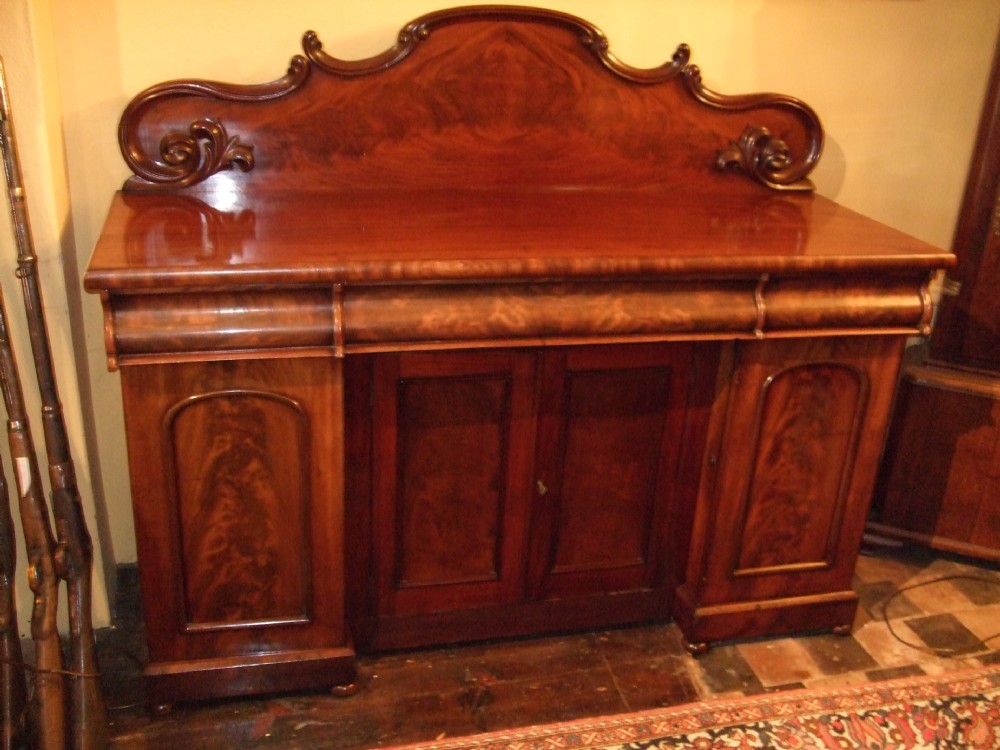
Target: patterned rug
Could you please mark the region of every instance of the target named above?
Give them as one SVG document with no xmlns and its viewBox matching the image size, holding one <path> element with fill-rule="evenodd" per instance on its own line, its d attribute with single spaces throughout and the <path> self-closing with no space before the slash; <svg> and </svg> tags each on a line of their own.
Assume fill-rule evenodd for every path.
<svg viewBox="0 0 1000 750">
<path fill-rule="evenodd" d="M 775 750 L 915 750 L 952 748 L 994 750 L 1000 748 L 1000 665 L 941 675 L 909 678 L 826 691 L 800 690 L 748 698 L 722 699 L 651 711 L 526 728 L 408 746 L 430 750 L 562 750 L 591 749 L 655 750 L 662 749 L 707 750 L 768 748 Z"/>
</svg>

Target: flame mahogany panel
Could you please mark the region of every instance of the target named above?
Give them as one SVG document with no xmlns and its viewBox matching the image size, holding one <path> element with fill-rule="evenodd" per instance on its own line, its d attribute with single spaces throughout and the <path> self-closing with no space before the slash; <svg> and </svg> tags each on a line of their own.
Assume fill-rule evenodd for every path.
<svg viewBox="0 0 1000 750">
<path fill-rule="evenodd" d="M 311 611 L 309 549 L 310 465 L 308 418 L 300 402 L 269 392 L 229 390 L 190 397 L 169 411 L 164 426 L 164 441 L 171 447 L 168 474 L 173 479 L 180 533 L 186 629 L 224 628 L 239 623 L 308 621 Z"/>
<path fill-rule="evenodd" d="M 536 457 L 535 526 L 531 584 L 534 596 L 555 598 L 578 596 L 584 593 L 660 588 L 664 585 L 666 548 L 670 533 L 668 513 L 675 493 L 675 474 L 689 408 L 689 380 L 693 366 L 693 347 L 680 344 L 621 348 L 571 348 L 549 352 L 545 357 L 538 424 L 539 434 Z"/>
<path fill-rule="evenodd" d="M 752 575 L 788 567 L 829 567 L 836 548 L 857 440 L 867 396 L 867 376 L 862 370 L 834 361 L 817 361 L 792 366 L 770 376 L 762 385 L 757 402 L 757 426 L 753 450 L 755 455 L 744 505 L 745 509 L 734 575 Z"/>
</svg>

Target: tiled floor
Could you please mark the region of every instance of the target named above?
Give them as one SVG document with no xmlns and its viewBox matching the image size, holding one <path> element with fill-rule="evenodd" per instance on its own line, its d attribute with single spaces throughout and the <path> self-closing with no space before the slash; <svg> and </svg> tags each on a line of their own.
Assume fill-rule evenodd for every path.
<svg viewBox="0 0 1000 750">
<path fill-rule="evenodd" d="M 710 696 L 749 694 L 806 686 L 846 685 L 921 673 L 936 673 L 1000 660 L 1000 573 L 996 565 L 937 555 L 918 548 L 878 549 L 860 558 L 855 583 L 862 602 L 853 636 L 818 635 L 719 645 L 696 659 L 686 654 L 675 625 L 657 624 L 611 631 L 383 655 L 361 659 L 361 692 L 347 699 L 320 695 L 299 695 L 176 707 L 168 717 L 152 717 L 143 710 L 139 673 L 143 648 L 136 606 L 125 603 L 116 630 L 101 632 L 100 645 L 115 748 L 360 748 L 420 741 L 518 726 L 686 703 Z"/>
</svg>

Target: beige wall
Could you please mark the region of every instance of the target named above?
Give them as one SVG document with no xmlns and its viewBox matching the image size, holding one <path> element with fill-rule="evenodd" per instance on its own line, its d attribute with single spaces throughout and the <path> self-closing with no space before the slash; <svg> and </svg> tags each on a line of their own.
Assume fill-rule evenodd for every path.
<svg viewBox="0 0 1000 750">
<path fill-rule="evenodd" d="M 368 0 L 361 2 L 242 0 L 172 0 L 171 4 L 123 0 L 0 0 L 4 5 L 3 49 L 21 34 L 6 24 L 9 5 L 34 18 L 35 49 L 16 54 L 17 78 L 37 107 L 26 106 L 19 130 L 39 128 L 44 137 L 31 145 L 32 209 L 53 267 L 61 265 L 69 282 L 53 282 L 47 296 L 61 311 L 60 361 L 73 385 L 78 461 L 93 466 L 92 513 L 107 558 L 121 563 L 135 560 L 118 380 L 105 370 L 100 307 L 95 297 L 78 295 L 79 277 L 99 232 L 110 196 L 127 175 L 115 143 L 116 118 L 130 97 L 146 86 L 171 78 L 203 77 L 251 84 L 280 77 L 306 29 L 317 30 L 328 52 L 347 59 L 372 55 L 390 46 L 399 27 L 417 15 L 452 4 L 434 0 Z M 538 0 L 535 4 L 571 12 L 600 26 L 610 39 L 612 51 L 626 63 L 643 67 L 662 64 L 680 42 L 688 42 L 709 86 L 725 94 L 774 90 L 799 96 L 819 111 L 827 131 L 826 155 L 814 174 L 820 193 L 937 245 L 949 245 L 1000 17 L 997 0 L 619 0 Z M 0 238 L 0 255 L 9 267 L 13 251 L 6 234 Z M 94 426 L 90 441 L 82 423 Z"/>
<path fill-rule="evenodd" d="M 74 245 L 72 207 L 67 178 L 67 159 L 63 138 L 58 75 L 49 3 L 44 0 L 29 3 L 2 0 L 2 22 L 0 26 L 0 53 L 3 57 L 12 115 L 35 250 L 54 365 L 86 519 L 95 539 L 97 574 L 94 589 L 94 620 L 102 624 L 110 620 L 102 566 L 112 562 L 102 541 L 111 538 L 102 505 L 96 501 L 91 444 L 83 425 L 90 410 L 87 363 L 80 336 L 80 292 L 78 258 L 87 254 Z M 17 253 L 10 224 L 9 204 L 5 199 L 0 222 L 0 279 L 41 472 L 48 487 L 40 408 L 20 286 L 14 275 Z M 17 604 L 21 634 L 27 634 L 32 598 L 26 584 L 24 546 L 19 542 Z M 2 451 L 11 501 L 17 498 L 7 450 Z M 63 630 L 66 622 L 65 599 L 60 607 Z"/>
</svg>

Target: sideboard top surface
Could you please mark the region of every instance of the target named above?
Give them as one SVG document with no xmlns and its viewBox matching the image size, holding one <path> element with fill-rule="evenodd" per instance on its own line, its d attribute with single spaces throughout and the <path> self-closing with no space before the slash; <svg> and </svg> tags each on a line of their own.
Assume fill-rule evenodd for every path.
<svg viewBox="0 0 1000 750">
<path fill-rule="evenodd" d="M 885 269 L 929 269 L 948 264 L 952 256 L 817 195 L 773 193 L 765 189 L 706 195 L 645 190 L 583 190 L 533 189 L 486 191 L 406 190 L 252 192 L 217 190 L 197 196 L 168 193 L 117 193 L 86 277 L 87 288 L 128 290 L 155 287 L 202 287 L 225 283 L 372 283 L 399 281 L 576 278 L 617 276 L 667 278 L 694 275 L 753 275 L 770 272 L 846 272 Z"/>
</svg>

